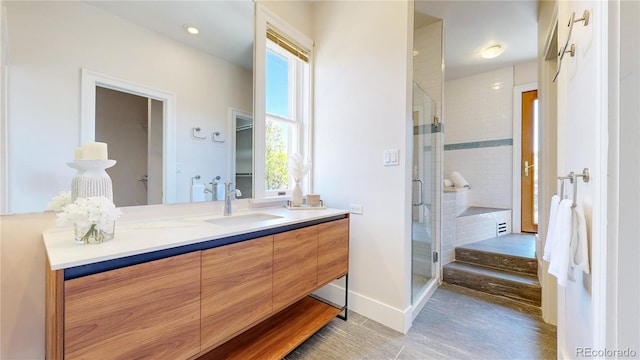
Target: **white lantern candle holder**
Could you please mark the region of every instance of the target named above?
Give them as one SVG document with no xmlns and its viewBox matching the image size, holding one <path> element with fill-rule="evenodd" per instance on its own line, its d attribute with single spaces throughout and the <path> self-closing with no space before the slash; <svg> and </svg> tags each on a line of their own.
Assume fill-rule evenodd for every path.
<svg viewBox="0 0 640 360">
<path fill-rule="evenodd" d="M 103 196 L 113 201 L 113 197 L 112 182 L 110 177 L 105 170 L 115 165 L 117 160 L 76 160 L 67 164 L 67 165 L 78 170 L 78 172 L 72 180 L 71 189 L 71 202 L 80 197 L 84 198 L 88 197 Z"/>
</svg>

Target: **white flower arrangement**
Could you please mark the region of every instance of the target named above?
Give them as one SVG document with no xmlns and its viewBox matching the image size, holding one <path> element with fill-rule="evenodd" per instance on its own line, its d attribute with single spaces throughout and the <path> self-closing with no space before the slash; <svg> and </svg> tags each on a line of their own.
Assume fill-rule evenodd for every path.
<svg viewBox="0 0 640 360">
<path fill-rule="evenodd" d="M 112 201 L 103 196 L 96 197 L 78 198 L 74 202 L 62 207 L 61 212 L 57 214 L 56 224 L 59 226 L 67 226 L 74 225 L 77 233 L 80 228 L 80 234 L 76 233 L 76 241 L 83 243 L 88 243 L 92 241 L 101 242 L 112 238 L 114 223 L 122 214 L 121 210 L 115 207 Z"/>
<path fill-rule="evenodd" d="M 299 182 L 306 174 L 311 168 L 312 164 L 310 159 L 303 159 L 302 155 L 298 153 L 293 153 L 288 162 L 288 168 L 295 182 Z"/>
<path fill-rule="evenodd" d="M 47 205 L 47 209 L 49 210 L 56 211 L 62 211 L 65 205 L 66 206 L 70 204 L 71 196 L 71 192 L 66 192 L 62 191 L 58 195 L 53 197 Z"/>
</svg>

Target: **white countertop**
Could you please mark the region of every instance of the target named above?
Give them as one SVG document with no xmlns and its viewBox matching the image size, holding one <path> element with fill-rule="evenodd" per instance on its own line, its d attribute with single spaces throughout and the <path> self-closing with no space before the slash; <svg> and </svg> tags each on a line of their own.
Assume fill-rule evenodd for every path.
<svg viewBox="0 0 640 360">
<path fill-rule="evenodd" d="M 269 229 L 345 214 L 349 211 L 336 209 L 290 210 L 283 207 L 236 211 L 232 216 L 238 218 L 238 224 L 214 224 L 206 221 L 219 218 L 223 221 L 229 218 L 213 213 L 203 212 L 182 216 L 159 217 L 147 220 L 126 221 L 126 215 L 116 222 L 115 235 L 112 240 L 99 244 L 75 245 L 73 227 L 56 228 L 45 231 L 43 235 L 46 250 L 52 270 L 57 270 L 161 250 L 257 231 Z M 244 223 L 240 218 L 247 215 L 256 216 L 255 214 L 267 214 L 279 217 L 265 220 L 259 219 Z"/>
</svg>

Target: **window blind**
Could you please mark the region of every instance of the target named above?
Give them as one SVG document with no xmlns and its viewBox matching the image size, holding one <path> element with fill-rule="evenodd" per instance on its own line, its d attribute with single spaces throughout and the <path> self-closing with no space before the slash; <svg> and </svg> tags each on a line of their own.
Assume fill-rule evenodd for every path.
<svg viewBox="0 0 640 360">
<path fill-rule="evenodd" d="M 295 42 L 280 34 L 271 28 L 267 28 L 267 38 L 284 49 L 305 62 L 309 63 L 309 51 L 300 46 Z"/>
</svg>

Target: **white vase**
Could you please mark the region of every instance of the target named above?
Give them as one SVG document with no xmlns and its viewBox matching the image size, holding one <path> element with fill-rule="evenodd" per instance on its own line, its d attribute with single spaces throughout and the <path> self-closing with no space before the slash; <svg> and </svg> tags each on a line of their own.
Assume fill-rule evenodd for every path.
<svg viewBox="0 0 640 360">
<path fill-rule="evenodd" d="M 299 181 L 296 181 L 292 192 L 292 205 L 295 206 L 301 206 L 302 204 L 303 195 L 302 190 L 300 186 Z"/>
<path fill-rule="evenodd" d="M 87 224 L 83 225 L 75 224 L 74 227 L 75 237 L 74 235 L 75 243 L 79 245 L 92 244 L 98 244 L 113 239 L 115 231 L 115 221 L 111 221 L 104 229 L 99 230 L 96 224 Z"/>
<path fill-rule="evenodd" d="M 117 164 L 115 160 L 75 160 L 73 163 L 74 166 L 68 165 L 79 170 L 78 174 L 74 178 L 72 182 L 72 198 L 86 197 L 103 196 L 112 201 L 113 201 L 113 196 L 112 183 L 111 179 L 105 170 Z"/>
</svg>

